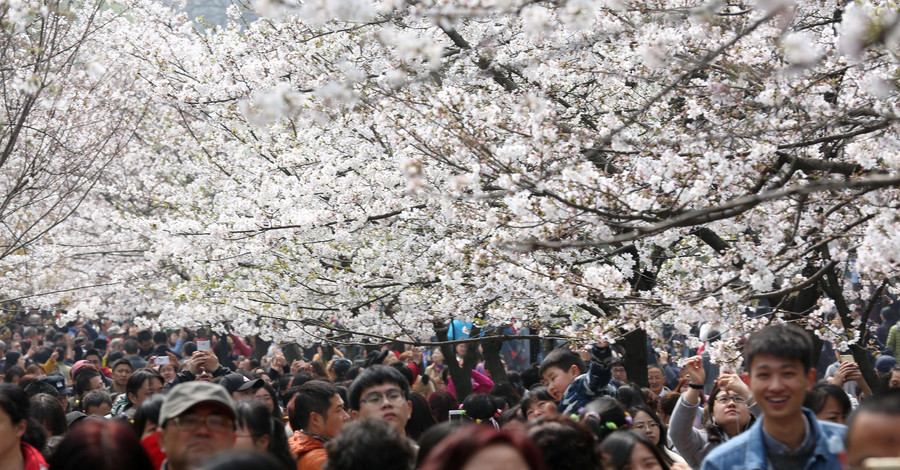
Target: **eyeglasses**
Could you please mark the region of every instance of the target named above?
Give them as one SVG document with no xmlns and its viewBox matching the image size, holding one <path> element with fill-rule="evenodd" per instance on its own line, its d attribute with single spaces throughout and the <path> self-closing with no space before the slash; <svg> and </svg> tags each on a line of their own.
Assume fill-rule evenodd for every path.
<svg viewBox="0 0 900 470">
<path fill-rule="evenodd" d="M 633 424 L 633 428 L 641 431 L 654 429 L 659 428 L 659 424 L 654 421 L 650 421 L 648 422 L 639 422 Z"/>
<path fill-rule="evenodd" d="M 369 394 L 361 400 L 361 403 L 374 406 L 378 406 L 382 404 L 385 399 L 389 402 L 396 404 L 404 400 L 406 395 L 400 390 L 396 389 L 392 389 L 383 394 L 382 393 L 374 392 Z"/>
<path fill-rule="evenodd" d="M 188 432 L 194 432 L 198 430 L 203 423 L 210 431 L 220 433 L 230 432 L 234 430 L 234 425 L 232 420 L 227 417 L 216 415 L 209 415 L 204 418 L 192 415 L 177 417 L 172 419 L 173 423 L 182 430 Z"/>
<path fill-rule="evenodd" d="M 740 396 L 718 395 L 715 401 L 720 404 L 726 405 L 729 401 L 733 401 L 736 404 L 746 404 L 746 399 Z"/>
</svg>

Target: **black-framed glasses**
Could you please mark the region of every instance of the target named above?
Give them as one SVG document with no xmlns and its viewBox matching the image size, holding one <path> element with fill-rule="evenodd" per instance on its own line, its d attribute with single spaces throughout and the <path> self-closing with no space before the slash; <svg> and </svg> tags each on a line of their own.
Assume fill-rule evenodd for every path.
<svg viewBox="0 0 900 470">
<path fill-rule="evenodd" d="M 393 389 L 383 393 L 373 392 L 360 399 L 361 403 L 374 406 L 378 406 L 382 404 L 385 399 L 389 402 L 396 404 L 404 400 L 405 396 L 401 390 Z"/>
<path fill-rule="evenodd" d="M 733 401 L 736 404 L 746 404 L 746 399 L 740 396 L 731 396 L 722 394 L 716 397 L 716 402 L 720 404 L 727 405 L 729 401 Z"/>
<path fill-rule="evenodd" d="M 189 432 L 194 432 L 198 430 L 203 423 L 210 431 L 219 433 L 230 432 L 234 431 L 234 423 L 230 418 L 218 415 L 211 415 L 204 417 L 193 415 L 181 416 L 172 419 L 172 422 L 180 429 Z"/>
</svg>

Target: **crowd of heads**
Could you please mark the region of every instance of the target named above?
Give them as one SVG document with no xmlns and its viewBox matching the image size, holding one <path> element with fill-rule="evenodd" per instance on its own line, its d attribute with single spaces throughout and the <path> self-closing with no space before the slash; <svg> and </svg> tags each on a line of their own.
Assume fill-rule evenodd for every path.
<svg viewBox="0 0 900 470">
<path fill-rule="evenodd" d="M 710 450 L 750 430 L 759 421 L 794 420 L 806 408 L 820 420 L 850 424 L 847 458 L 859 465 L 866 457 L 888 456 L 899 442 L 895 431 L 900 428 L 900 398 L 889 390 L 894 369 L 882 373 L 886 386 L 873 396 L 849 396 L 842 386 L 816 379 L 810 335 L 791 324 L 769 327 L 748 337 L 743 346 L 743 374 L 722 371 L 705 390 L 701 356 L 689 359 L 672 380 L 670 363 L 650 364 L 645 388 L 631 382 L 622 352 L 604 343 L 580 350 L 565 345 L 548 352 L 540 363 L 520 372 L 479 367 L 465 373 L 472 391 L 461 398 L 449 371 L 461 365 L 467 349 L 384 348 L 371 352 L 322 348 L 289 363 L 278 344 L 259 350 L 251 338 L 205 332 L 153 332 L 119 324 L 78 323 L 61 328 L 41 324 L 22 325 L 7 332 L 0 388 L 0 437 L 13 439 L 0 448 L 0 465 L 19 460 L 40 459 L 53 470 L 73 468 L 200 469 L 263 468 L 506 469 L 660 469 L 697 467 Z M 678 448 L 685 437 L 671 429 L 694 399 L 691 429 L 703 439 L 703 452 Z"/>
</svg>

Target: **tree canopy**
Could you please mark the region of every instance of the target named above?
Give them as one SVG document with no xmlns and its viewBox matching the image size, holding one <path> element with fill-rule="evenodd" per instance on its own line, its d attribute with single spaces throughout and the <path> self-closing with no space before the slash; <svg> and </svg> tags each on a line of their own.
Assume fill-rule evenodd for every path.
<svg viewBox="0 0 900 470">
<path fill-rule="evenodd" d="M 619 338 L 624 330 L 645 329 L 654 337 L 666 323 L 686 334 L 698 321 L 717 325 L 728 339 L 712 352 L 723 361 L 734 360 L 734 340 L 775 317 L 799 321 L 822 337 L 844 345 L 857 340 L 873 303 L 882 293 L 893 293 L 900 243 L 898 225 L 897 12 L 890 2 L 814 0 L 741 2 L 664 0 L 476 1 L 267 1 L 229 8 L 229 24 L 200 30 L 196 22 L 150 1 L 84 4 L 97 18 L 77 57 L 103 68 L 102 85 L 86 90 L 79 112 L 120 124 L 135 136 L 112 155 L 84 202 L 51 233 L 21 248 L 14 262 L 2 258 L 6 297 L 67 304 L 72 314 L 135 316 L 157 326 L 221 325 L 273 339 L 344 342 L 431 337 L 435 325 L 459 318 L 481 326 L 514 325 L 578 340 Z M 33 37 L 42 13 L 17 14 L 7 3 L 2 11 L 8 52 L 20 38 Z M 87 123 L 49 133 L 89 139 L 108 135 Z M 59 94 L 83 88 L 68 69 L 59 75 Z M 41 106 L 55 98 L 19 91 Z M 16 143 L 9 153 L 23 159 L 30 150 Z M 59 21 L 85 25 L 81 12 Z M 62 154 L 53 153 L 53 165 L 68 166 Z M 244 22 L 250 9 L 262 18 Z"/>
</svg>

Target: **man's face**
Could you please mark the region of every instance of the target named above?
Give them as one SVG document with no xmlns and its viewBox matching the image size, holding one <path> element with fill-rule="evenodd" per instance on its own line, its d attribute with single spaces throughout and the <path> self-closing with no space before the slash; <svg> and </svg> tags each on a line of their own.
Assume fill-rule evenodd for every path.
<svg viewBox="0 0 900 470">
<path fill-rule="evenodd" d="M 794 419 L 801 411 L 806 392 L 810 389 L 815 382 L 815 369 L 805 370 L 800 360 L 784 358 L 769 354 L 759 354 L 753 360 L 749 374 L 751 391 L 766 419 Z"/>
<path fill-rule="evenodd" d="M 135 408 L 137 408 L 147 399 L 156 394 L 160 393 L 163 384 L 159 378 L 154 377 L 144 381 L 145 382 L 138 389 L 136 394 L 129 394 L 129 398 L 133 403 Z"/>
<path fill-rule="evenodd" d="M 611 370 L 612 374 L 612 378 L 620 382 L 625 383 L 627 382 L 627 373 L 625 367 L 620 365 L 616 365 L 618 366 L 613 366 Z"/>
<path fill-rule="evenodd" d="M 546 369 L 542 376 L 550 394 L 555 400 L 560 401 L 562 398 L 566 389 L 574 380 L 579 375 L 579 368 L 575 365 L 571 365 L 568 370 L 564 370 L 559 367 L 553 366 Z"/>
<path fill-rule="evenodd" d="M 648 377 L 649 389 L 658 395 L 662 392 L 665 381 L 665 376 L 661 369 L 654 367 L 648 368 Z"/>
<path fill-rule="evenodd" d="M 892 389 L 900 389 L 900 370 L 896 370 L 892 371 L 891 376 L 889 382 L 889 388 Z"/>
<path fill-rule="evenodd" d="M 104 387 L 103 379 L 99 376 L 95 376 L 91 378 L 91 380 L 88 389 L 84 392 L 85 394 L 91 391 L 105 388 Z"/>
<path fill-rule="evenodd" d="M 125 386 L 132 373 L 132 369 L 129 365 L 119 364 L 113 371 L 113 377 L 115 384 L 121 387 Z"/>
<path fill-rule="evenodd" d="M 405 435 L 405 426 L 411 414 L 412 404 L 406 398 L 398 385 L 391 383 L 386 383 L 365 389 L 361 395 L 359 411 L 354 411 L 354 417 L 361 419 L 372 418 L 384 420 L 398 432 Z"/>
<path fill-rule="evenodd" d="M 162 431 L 161 439 L 162 449 L 166 454 L 173 469 L 182 469 L 195 467 L 215 454 L 232 449 L 235 441 L 234 421 L 220 406 L 202 403 L 191 408 L 176 419 L 168 420 Z"/>
<path fill-rule="evenodd" d="M 101 369 L 101 358 L 96 355 L 93 354 L 85 356 L 85 360 L 92 364 L 98 371 Z"/>
<path fill-rule="evenodd" d="M 196 376 L 196 381 L 207 382 L 211 382 L 213 378 L 213 374 L 209 370 L 204 367 L 200 367 Z"/>
<path fill-rule="evenodd" d="M 91 415 L 104 416 L 110 413 L 111 409 L 111 405 L 106 403 L 102 403 L 98 406 L 88 407 L 86 411 L 86 415 Z"/>
<path fill-rule="evenodd" d="M 321 434 L 325 437 L 330 438 L 336 437 L 342 427 L 350 418 L 344 407 L 344 403 L 340 395 L 336 394 L 330 399 L 330 405 L 324 420 L 322 432 Z"/>
<path fill-rule="evenodd" d="M 141 342 L 140 341 L 140 345 L 139 345 L 142 350 L 147 350 L 152 348 L 153 344 L 152 339 L 148 339 Z"/>
<path fill-rule="evenodd" d="M 900 427 L 900 415 L 896 415 L 863 411 L 855 417 L 847 435 L 847 461 L 850 468 L 862 468 L 862 461 L 868 458 L 891 457 L 900 457 L 900 433 L 897 432 Z"/>
<path fill-rule="evenodd" d="M 232 399 L 236 402 L 242 399 L 249 398 L 254 398 L 255 391 L 252 387 L 245 390 L 240 390 L 232 392 Z"/>
</svg>

